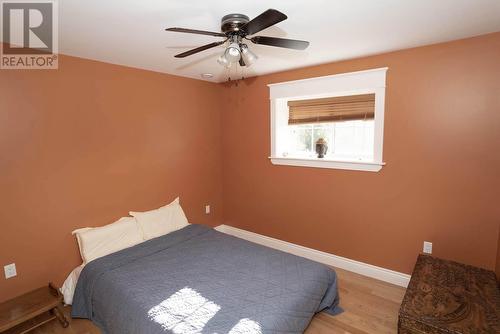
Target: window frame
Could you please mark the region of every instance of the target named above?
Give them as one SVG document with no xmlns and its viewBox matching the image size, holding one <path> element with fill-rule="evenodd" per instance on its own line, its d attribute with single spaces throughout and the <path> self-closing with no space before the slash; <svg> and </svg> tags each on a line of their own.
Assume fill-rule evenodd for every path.
<svg viewBox="0 0 500 334">
<path fill-rule="evenodd" d="M 333 75 L 307 79 L 271 84 L 268 85 L 270 94 L 271 132 L 271 154 L 269 158 L 272 164 L 277 165 L 354 170 L 376 172 L 380 171 L 385 164 L 383 160 L 383 142 L 385 103 L 386 74 L 388 67 Z M 341 96 L 356 95 L 360 94 L 375 94 L 374 139 L 374 152 L 373 161 L 334 160 L 322 158 L 289 157 L 282 154 L 280 142 L 284 137 L 282 133 L 288 125 L 288 110 L 287 101 L 294 100 Z"/>
</svg>

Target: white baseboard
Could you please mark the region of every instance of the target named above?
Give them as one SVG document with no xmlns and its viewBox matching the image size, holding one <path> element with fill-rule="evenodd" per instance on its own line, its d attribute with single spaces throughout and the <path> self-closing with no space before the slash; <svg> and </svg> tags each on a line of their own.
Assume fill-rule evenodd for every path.
<svg viewBox="0 0 500 334">
<path fill-rule="evenodd" d="M 215 229 L 221 232 L 243 239 L 299 256 L 321 263 L 353 272 L 380 280 L 403 287 L 407 287 L 411 276 L 406 274 L 364 263 L 328 253 L 309 248 L 284 241 L 237 228 L 227 225 L 218 225 Z"/>
</svg>

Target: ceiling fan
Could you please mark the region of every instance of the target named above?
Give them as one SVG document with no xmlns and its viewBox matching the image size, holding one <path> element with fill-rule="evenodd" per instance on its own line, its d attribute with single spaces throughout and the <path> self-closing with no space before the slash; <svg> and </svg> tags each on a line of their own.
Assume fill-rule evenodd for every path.
<svg viewBox="0 0 500 334">
<path fill-rule="evenodd" d="M 166 28 L 167 31 L 207 35 L 211 36 L 224 38 L 224 40 L 215 42 L 175 55 L 176 58 L 183 58 L 228 42 L 228 44 L 224 52 L 218 59 L 218 63 L 226 67 L 230 67 L 234 63 L 239 63 L 240 66 L 250 66 L 258 57 L 250 51 L 244 40 L 248 40 L 256 44 L 258 44 L 300 50 L 308 48 L 309 42 L 300 40 L 296 40 L 264 36 L 260 36 L 248 37 L 264 29 L 276 24 L 287 19 L 286 15 L 275 9 L 269 9 L 258 16 L 251 20 L 246 15 L 240 14 L 233 14 L 225 15 L 221 21 L 221 32 L 213 32 L 200 30 L 181 28 Z"/>
</svg>

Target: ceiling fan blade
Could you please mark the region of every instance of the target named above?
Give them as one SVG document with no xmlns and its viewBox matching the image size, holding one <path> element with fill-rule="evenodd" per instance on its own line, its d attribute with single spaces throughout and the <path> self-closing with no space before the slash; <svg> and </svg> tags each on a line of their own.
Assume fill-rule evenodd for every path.
<svg viewBox="0 0 500 334">
<path fill-rule="evenodd" d="M 173 27 L 174 28 L 170 28 L 164 29 L 167 31 L 196 34 L 206 35 L 218 37 L 227 37 L 224 33 L 199 30 L 183 28 Z"/>
<path fill-rule="evenodd" d="M 274 9 L 269 9 L 264 12 L 250 21 L 240 28 L 240 30 L 243 30 L 247 35 L 251 35 L 256 33 L 264 29 L 280 22 L 287 19 L 286 15 Z"/>
<path fill-rule="evenodd" d="M 273 37 L 261 36 L 256 36 L 252 38 L 251 37 L 251 41 L 256 44 L 260 44 L 265 45 L 286 48 L 300 50 L 304 50 L 309 46 L 309 42 L 307 41 L 287 39 Z"/>
<path fill-rule="evenodd" d="M 215 47 L 224 43 L 226 41 L 221 41 L 219 42 L 213 42 L 209 44 L 190 50 L 179 54 L 175 55 L 176 58 L 183 58 L 197 53 L 211 48 Z"/>
</svg>

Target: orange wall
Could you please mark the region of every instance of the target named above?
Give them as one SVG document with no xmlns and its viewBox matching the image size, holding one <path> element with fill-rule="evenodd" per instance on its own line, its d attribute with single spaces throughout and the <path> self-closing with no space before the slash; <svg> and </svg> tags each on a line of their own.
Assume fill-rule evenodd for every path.
<svg viewBox="0 0 500 334">
<path fill-rule="evenodd" d="M 434 255 L 492 269 L 496 261 L 500 207 L 496 202 L 500 197 L 500 33 L 480 37 L 352 60 L 299 69 L 248 79 L 236 86 L 225 86 L 226 94 L 230 100 L 223 112 L 223 164 L 224 222 L 230 225 L 338 255 L 410 274 L 424 239 L 433 242 Z M 269 93 L 266 84 L 382 67 L 389 67 L 387 79 L 384 150 L 384 159 L 387 164 L 379 173 L 282 166 L 272 165 L 268 158 L 270 151 L 270 126 Z"/>
<path fill-rule="evenodd" d="M 67 274 L 81 262 L 74 237 L 70 233 L 73 229 L 85 226 L 97 226 L 110 223 L 132 210 L 147 210 L 165 204 L 178 195 L 191 222 L 215 225 L 222 220 L 221 165 L 221 139 L 218 85 L 194 80 L 69 57 L 61 57 L 59 71 L 0 71 L 0 234 L 0 265 L 16 262 L 18 276 L 8 280 L 3 279 L 3 269 L 0 280 L 0 301 L 52 281 L 60 285 Z M 209 202 L 212 206 L 212 215 L 205 215 L 203 206 Z"/>
</svg>

